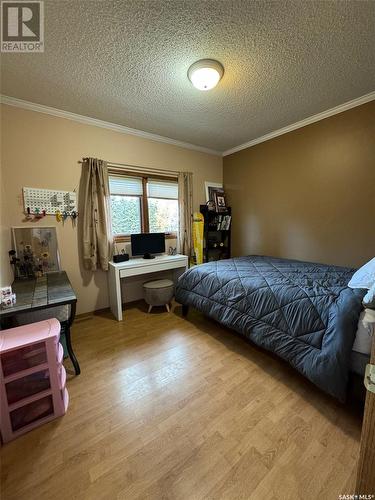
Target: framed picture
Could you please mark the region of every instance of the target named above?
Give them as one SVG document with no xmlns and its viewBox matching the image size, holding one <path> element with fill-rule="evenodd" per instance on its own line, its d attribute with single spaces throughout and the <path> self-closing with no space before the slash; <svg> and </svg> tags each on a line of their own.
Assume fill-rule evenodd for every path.
<svg viewBox="0 0 375 500">
<path fill-rule="evenodd" d="M 216 211 L 219 212 L 224 212 L 228 209 L 226 207 L 226 203 L 224 191 L 220 192 L 221 191 L 216 191 L 214 195 L 215 197 Z"/>
<path fill-rule="evenodd" d="M 18 278 L 26 278 L 42 276 L 47 272 L 60 270 L 60 259 L 57 240 L 56 227 L 42 227 L 13 227 L 12 231 L 14 248 L 16 253 L 17 269 Z"/>
<path fill-rule="evenodd" d="M 211 201 L 215 201 L 214 194 L 216 190 L 223 190 L 223 186 L 222 183 L 218 183 L 207 181 L 205 181 L 205 186 L 206 202 Z"/>
</svg>

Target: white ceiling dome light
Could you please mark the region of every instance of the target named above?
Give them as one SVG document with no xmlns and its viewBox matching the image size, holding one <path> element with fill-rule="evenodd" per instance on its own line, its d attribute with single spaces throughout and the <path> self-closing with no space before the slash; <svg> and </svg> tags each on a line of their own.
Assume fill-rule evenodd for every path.
<svg viewBox="0 0 375 500">
<path fill-rule="evenodd" d="M 188 72 L 188 77 L 191 82 L 193 86 L 200 90 L 205 91 L 209 90 L 215 87 L 218 83 L 222 77 L 224 73 L 224 69 L 221 63 L 215 60 L 209 59 L 203 59 L 196 62 L 189 67 Z"/>
</svg>

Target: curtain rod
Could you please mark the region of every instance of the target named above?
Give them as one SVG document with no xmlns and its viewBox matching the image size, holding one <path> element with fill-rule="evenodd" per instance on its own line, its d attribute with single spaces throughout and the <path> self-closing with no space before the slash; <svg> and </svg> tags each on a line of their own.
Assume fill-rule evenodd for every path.
<svg viewBox="0 0 375 500">
<path fill-rule="evenodd" d="M 155 168 L 142 166 L 138 165 L 128 164 L 116 163 L 107 161 L 107 165 L 110 167 L 116 167 L 120 169 L 124 169 L 128 168 L 137 169 L 141 171 L 147 170 L 155 173 L 159 173 L 161 175 L 169 176 L 173 175 L 177 176 L 181 172 L 170 170 L 157 169 Z M 89 158 L 82 158 L 82 161 L 78 161 L 79 164 L 81 164 L 86 160 Z"/>
</svg>

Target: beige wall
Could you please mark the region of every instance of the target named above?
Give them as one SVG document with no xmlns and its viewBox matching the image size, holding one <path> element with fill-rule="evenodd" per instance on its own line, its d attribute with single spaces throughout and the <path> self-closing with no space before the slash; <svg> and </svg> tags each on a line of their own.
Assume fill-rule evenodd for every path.
<svg viewBox="0 0 375 500">
<path fill-rule="evenodd" d="M 5 185 L 3 181 L 2 168 L 0 164 L 0 287 L 3 287 L 9 285 L 11 278 L 11 270 L 9 265 L 9 261 L 8 252 L 10 248 L 10 233 L 9 229 L 7 225 L 7 221 L 5 201 Z"/>
<path fill-rule="evenodd" d="M 358 266 L 375 256 L 375 101 L 363 105 L 231 155 L 224 158 L 224 183 L 229 201 L 233 208 L 233 246 L 235 255 L 262 254 L 353 266 Z"/>
<path fill-rule="evenodd" d="M 2 243 L 2 254 L 1 267 L 4 268 L 5 254 L 9 248 L 9 241 L 2 236 L 9 234 L 10 226 L 31 225 L 23 221 L 22 186 L 67 190 L 78 189 L 81 169 L 77 161 L 86 156 L 98 157 L 113 162 L 134 164 L 149 167 L 193 172 L 194 184 L 194 204 L 196 209 L 205 201 L 204 180 L 222 182 L 222 158 L 215 156 L 148 140 L 64 119 L 2 105 L 2 184 L 6 187 L 2 205 L 6 207 L 6 226 L 1 235 Z M 69 221 L 64 226 L 51 216 L 47 216 L 38 225 L 53 225 L 57 226 L 62 265 L 67 272 L 78 295 L 78 312 L 83 313 L 108 306 L 108 297 L 106 273 L 99 271 L 93 274 L 83 270 L 78 258 L 77 229 L 73 229 Z"/>
<path fill-rule="evenodd" d="M 4 193 L 4 187 L 2 181 L 1 168 L 0 170 L 0 247 L 0 287 L 6 286 L 10 284 L 12 273 L 9 265 L 9 261 L 8 252 L 10 248 L 10 233 L 9 229 L 7 225 L 5 209 L 3 202 L 5 198 Z"/>
</svg>

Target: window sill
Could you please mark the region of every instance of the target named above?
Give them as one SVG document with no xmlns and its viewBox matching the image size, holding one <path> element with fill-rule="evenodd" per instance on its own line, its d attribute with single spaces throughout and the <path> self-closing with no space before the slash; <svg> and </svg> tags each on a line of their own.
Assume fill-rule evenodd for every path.
<svg viewBox="0 0 375 500">
<path fill-rule="evenodd" d="M 116 243 L 131 242 L 131 236 L 129 235 L 116 235 L 118 236 L 114 236 L 114 242 Z M 177 234 L 173 233 L 169 233 L 165 235 L 165 238 L 166 240 L 177 239 Z"/>
</svg>

